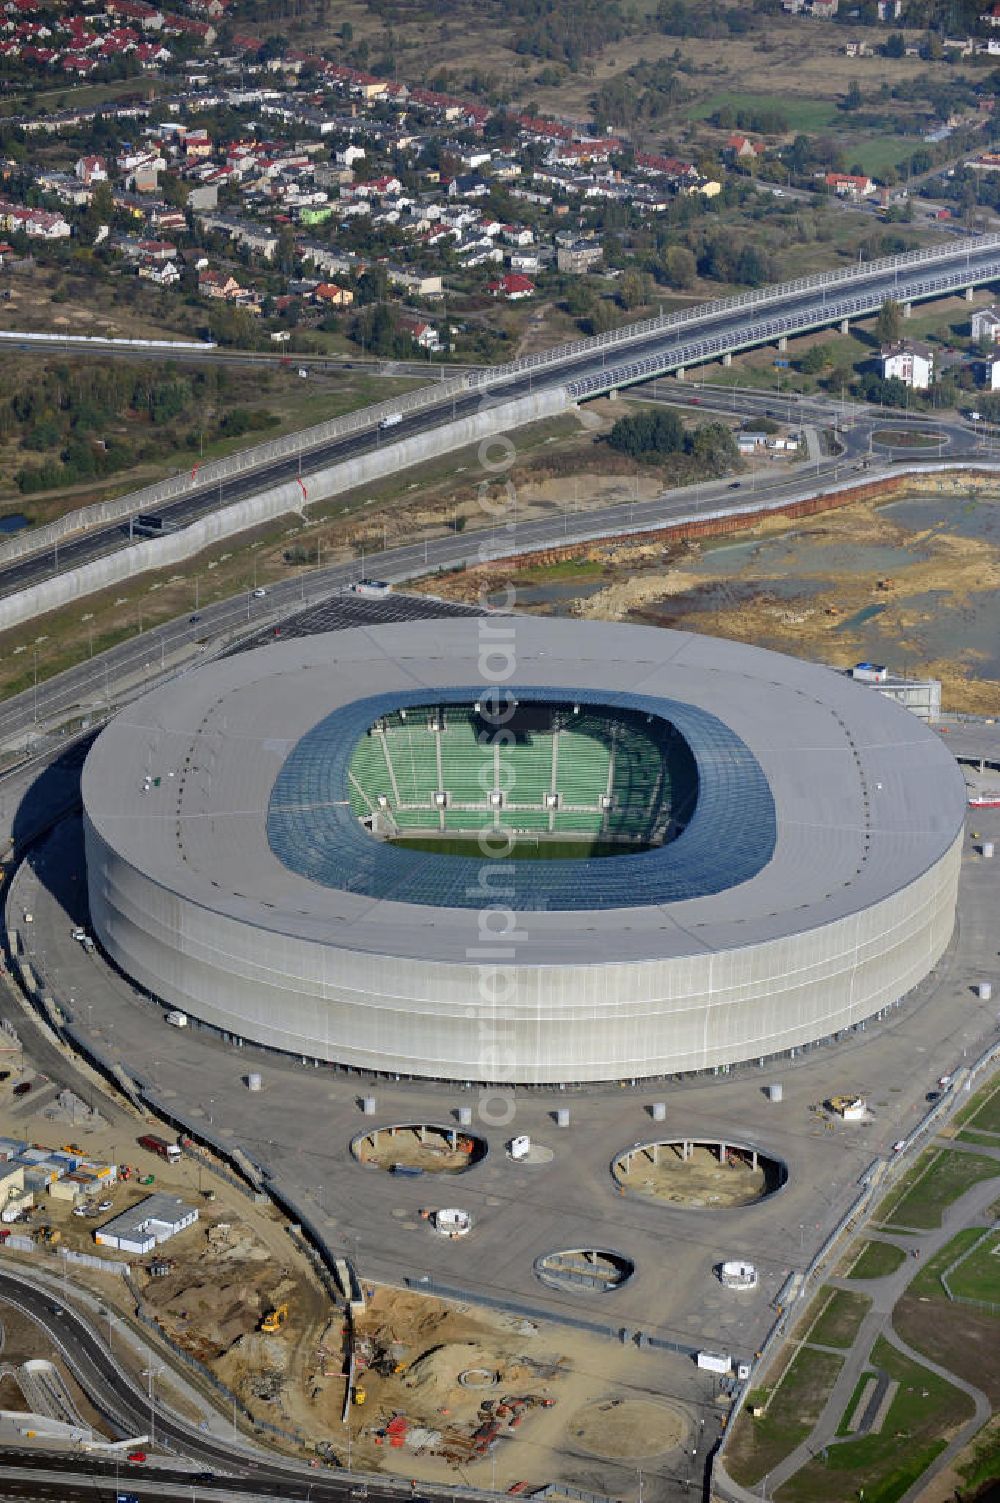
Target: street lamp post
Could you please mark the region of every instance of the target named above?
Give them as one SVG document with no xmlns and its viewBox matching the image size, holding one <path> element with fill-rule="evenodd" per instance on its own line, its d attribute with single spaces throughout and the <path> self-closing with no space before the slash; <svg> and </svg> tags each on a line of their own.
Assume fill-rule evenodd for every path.
<svg viewBox="0 0 1000 1503">
<path fill-rule="evenodd" d="M 154 1384 L 155 1378 L 164 1372 L 164 1367 L 160 1364 L 153 1364 L 151 1360 L 149 1366 L 141 1371 L 148 1379 L 148 1389 L 150 1420 L 150 1444 L 151 1450 L 155 1445 L 155 1411 Z"/>
</svg>

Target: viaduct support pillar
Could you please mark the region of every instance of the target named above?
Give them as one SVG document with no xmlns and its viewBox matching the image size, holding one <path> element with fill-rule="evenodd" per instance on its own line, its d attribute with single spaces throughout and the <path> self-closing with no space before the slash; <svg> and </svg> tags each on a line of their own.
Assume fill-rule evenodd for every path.
<svg viewBox="0 0 1000 1503">
<path fill-rule="evenodd" d="M 849 331 L 849 322 L 848 318 L 844 318 L 840 321 L 839 330 L 842 335 L 847 335 Z"/>
<path fill-rule="evenodd" d="M 722 365 L 727 368 L 731 366 L 732 362 L 732 352 L 726 352 L 722 358 Z"/>
<path fill-rule="evenodd" d="M 903 317 L 909 319 L 912 315 L 912 302 L 908 301 L 903 303 L 902 308 Z"/>
<path fill-rule="evenodd" d="M 675 372 L 675 376 L 677 380 L 684 380 L 686 374 L 685 367 L 682 365 L 677 368 Z"/>
<path fill-rule="evenodd" d="M 965 300 L 968 302 L 972 302 L 974 298 L 974 288 L 970 286 L 965 289 Z"/>
<path fill-rule="evenodd" d="M 787 336 L 784 335 L 779 337 L 777 344 L 777 348 L 779 352 L 785 352 L 787 349 Z"/>
</svg>

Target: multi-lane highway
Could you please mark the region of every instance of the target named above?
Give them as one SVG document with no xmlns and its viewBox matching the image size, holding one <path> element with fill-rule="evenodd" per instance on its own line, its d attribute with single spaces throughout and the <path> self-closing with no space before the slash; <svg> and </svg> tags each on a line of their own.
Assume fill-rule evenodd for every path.
<svg viewBox="0 0 1000 1503">
<path fill-rule="evenodd" d="M 28 745 L 40 739 L 44 727 L 75 716 L 99 718 L 118 702 L 121 684 L 142 685 L 164 670 L 196 661 L 228 637 L 254 627 L 281 631 L 281 621 L 292 611 L 346 590 L 364 574 L 399 582 L 438 570 L 639 530 L 650 530 L 729 508 L 774 507 L 802 494 L 810 486 L 848 478 L 853 474 L 885 472 L 895 459 L 974 458 L 983 454 L 973 429 L 952 416 L 933 421 L 819 398 L 802 399 L 687 385 L 670 381 L 648 394 L 709 411 L 776 416 L 793 424 L 840 428 L 836 451 L 807 466 L 698 484 L 667 492 L 653 499 L 578 511 L 570 506 L 553 516 L 528 520 L 518 518 L 516 504 L 488 527 L 419 542 L 337 565 L 306 571 L 270 587 L 261 599 L 251 589 L 139 634 L 6 702 L 0 709 L 0 746 Z M 941 452 L 904 448 L 895 452 L 872 447 L 872 434 L 887 423 L 897 429 L 908 421 L 941 432 Z M 362 625 L 370 607 L 353 595 L 339 605 Z"/>
<path fill-rule="evenodd" d="M 580 341 L 508 366 L 469 374 L 464 392 L 449 383 L 442 396 L 408 412 L 389 430 L 382 430 L 375 420 L 342 436 L 311 445 L 307 431 L 298 452 L 209 484 L 194 471 L 179 496 L 156 509 L 172 527 L 182 526 L 226 504 L 414 435 L 430 432 L 487 404 L 502 403 L 544 388 L 566 388 L 571 399 L 578 400 L 738 350 L 876 311 L 887 296 L 906 303 L 1000 278 L 1000 236 L 989 236 L 760 291 L 692 309 L 588 341 Z M 58 548 L 16 559 L 0 569 L 0 595 L 11 593 L 128 545 L 127 530 L 118 522 L 67 539 Z"/>
</svg>

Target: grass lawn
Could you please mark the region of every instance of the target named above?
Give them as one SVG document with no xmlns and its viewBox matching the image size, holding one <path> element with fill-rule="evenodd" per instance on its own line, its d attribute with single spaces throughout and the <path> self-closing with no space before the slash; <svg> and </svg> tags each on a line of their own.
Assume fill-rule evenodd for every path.
<svg viewBox="0 0 1000 1503">
<path fill-rule="evenodd" d="M 721 108 L 728 106 L 735 112 L 773 111 L 782 113 L 792 132 L 814 132 L 823 130 L 844 117 L 832 101 L 790 97 L 784 94 L 777 95 L 723 91 L 712 95 L 698 104 L 691 112 L 689 119 L 704 120 Z"/>
<path fill-rule="evenodd" d="M 604 564 L 599 561 L 576 557 L 556 561 L 552 563 L 518 570 L 514 578 L 514 584 L 543 584 L 564 579 L 581 579 L 598 577 L 604 574 Z"/>
<path fill-rule="evenodd" d="M 872 434 L 873 443 L 891 447 L 917 448 L 938 447 L 944 435 L 930 433 L 912 429 L 898 429 L 884 428 L 874 430 Z"/>
<path fill-rule="evenodd" d="M 866 1369 L 859 1378 L 852 1394 L 845 1408 L 836 1432 L 837 1436 L 846 1436 L 854 1433 L 848 1427 L 866 1386 L 872 1378 L 877 1376 L 870 1369 Z"/>
<path fill-rule="evenodd" d="M 808 1336 L 809 1341 L 818 1345 L 838 1347 L 848 1349 L 852 1346 L 862 1322 L 872 1303 L 871 1298 L 863 1294 L 839 1290 L 833 1291 L 828 1288 L 823 1291 L 829 1297 Z"/>
<path fill-rule="evenodd" d="M 842 1366 L 842 1359 L 833 1354 L 802 1347 L 793 1359 L 764 1416 L 753 1419 L 745 1408 L 738 1420 L 726 1452 L 726 1468 L 736 1482 L 744 1486 L 753 1486 L 810 1434 L 823 1409 Z"/>
<path fill-rule="evenodd" d="M 995 1148 L 1000 1146 L 1000 1134 L 964 1129 L 957 1134 L 957 1141 L 977 1146 Z"/>
<path fill-rule="evenodd" d="M 981 1228 L 965 1228 L 949 1241 L 935 1256 L 922 1266 L 908 1287 L 908 1294 L 917 1297 L 947 1299 L 940 1281 L 940 1274 L 975 1243 Z"/>
<path fill-rule="evenodd" d="M 850 140 L 844 144 L 845 153 L 850 157 L 851 162 L 860 164 L 866 174 L 877 177 L 889 166 L 896 166 L 910 157 L 920 146 L 919 138 L 911 136 L 892 135 L 865 139 Z"/>
<path fill-rule="evenodd" d="M 922 1152 L 913 1168 L 882 1206 L 881 1217 L 883 1224 L 918 1229 L 931 1229 L 941 1226 L 943 1211 L 976 1183 L 1000 1176 L 1000 1163 L 984 1156 L 939 1149 Z"/>
<path fill-rule="evenodd" d="M 906 1255 L 904 1250 L 892 1244 L 876 1241 L 869 1241 L 863 1246 L 857 1258 L 850 1268 L 847 1277 L 854 1279 L 871 1279 L 884 1277 L 895 1272 L 905 1260 Z"/>
<path fill-rule="evenodd" d="M 957 1296 L 994 1303 L 1000 1308 L 1000 1228 L 981 1243 L 947 1278 L 953 1293 Z"/>
<path fill-rule="evenodd" d="M 971 1100 L 956 1116 L 956 1122 L 966 1127 L 974 1127 L 978 1130 L 1000 1134 L 1000 1076 L 996 1076 L 972 1096 Z"/>
<path fill-rule="evenodd" d="M 872 1348 L 871 1364 L 900 1383 L 880 1434 L 827 1446 L 825 1461 L 818 1457 L 799 1472 L 774 1494 L 783 1503 L 825 1503 L 857 1497 L 863 1488 L 865 1503 L 895 1503 L 922 1474 L 947 1443 L 944 1438 L 973 1414 L 972 1399 L 922 1366 L 909 1360 L 882 1338 Z"/>
</svg>

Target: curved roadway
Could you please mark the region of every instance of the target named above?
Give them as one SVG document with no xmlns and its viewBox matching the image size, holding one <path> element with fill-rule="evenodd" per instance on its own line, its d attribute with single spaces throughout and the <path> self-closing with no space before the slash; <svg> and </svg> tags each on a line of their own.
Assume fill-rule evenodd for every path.
<svg viewBox="0 0 1000 1503">
<path fill-rule="evenodd" d="M 106 1343 L 76 1309 L 35 1282 L 26 1272 L 0 1271 L 0 1300 L 16 1306 L 42 1327 L 117 1438 L 149 1433 L 150 1400 L 111 1356 Z M 156 1470 L 157 1479 L 179 1481 L 188 1491 L 195 1481 L 199 1489 L 234 1490 L 271 1498 L 301 1498 L 307 1493 L 319 1503 L 342 1503 L 352 1484 L 352 1478 L 260 1452 L 255 1456 L 240 1448 L 248 1443 L 220 1440 L 155 1405 L 157 1443 L 205 1468 L 202 1474 Z M 133 1483 L 145 1483 L 148 1472 L 108 1459 L 88 1454 L 84 1470 L 78 1456 L 45 1455 L 44 1468 L 88 1477 L 91 1497 L 97 1480 L 120 1481 L 120 1491 L 133 1491 Z M 410 1494 L 405 1484 L 380 1483 L 367 1489 L 371 1503 L 397 1503 L 401 1493 Z M 17 1453 L 5 1447 L 0 1479 L 0 1492 L 8 1497 L 9 1481 L 2 1475 Z M 39 1451 L 24 1452 L 25 1469 L 38 1474 Z M 39 1489 L 30 1487 L 24 1495 L 37 1495 Z"/>
<path fill-rule="evenodd" d="M 513 507 L 510 520 L 475 532 L 471 529 L 304 573 L 271 586 L 263 599 L 248 590 L 130 638 L 92 660 L 86 660 L 0 705 L 0 747 L 34 743 L 47 722 L 72 715 L 100 717 L 113 707 L 123 678 L 136 686 L 153 681 L 162 670 L 209 655 L 218 640 L 254 625 L 280 631 L 280 621 L 299 607 L 315 603 L 349 588 L 365 573 L 398 582 L 433 572 L 633 531 L 651 530 L 725 509 L 759 504 L 761 509 L 777 506 L 801 494 L 811 481 L 834 480 L 860 471 L 869 454 L 869 433 L 891 419 L 879 409 L 709 387 L 690 387 L 665 382 L 671 403 L 695 405 L 709 411 L 774 414 L 797 424 L 831 426 L 842 421 L 841 452 L 774 478 L 758 481 L 754 475 L 687 486 L 647 501 L 615 504 L 588 511 L 565 511 L 554 517 L 520 522 Z M 981 455 L 971 431 L 953 417 L 933 421 L 945 436 L 947 458 Z M 905 458 L 908 464 L 938 457 L 925 451 L 909 449 L 877 455 L 871 477 L 891 471 L 891 460 Z M 892 413 L 891 425 L 898 428 L 907 421 L 905 413 Z M 924 415 L 913 420 L 926 427 L 930 420 Z M 96 534 L 79 539 L 81 546 Z"/>
</svg>

